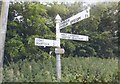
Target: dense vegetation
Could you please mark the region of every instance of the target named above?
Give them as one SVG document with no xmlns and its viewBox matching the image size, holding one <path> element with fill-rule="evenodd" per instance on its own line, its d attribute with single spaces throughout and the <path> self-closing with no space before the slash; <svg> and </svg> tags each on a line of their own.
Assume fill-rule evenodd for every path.
<svg viewBox="0 0 120 84">
<path fill-rule="evenodd" d="M 79 12 L 87 8 L 82 4 L 84 3 L 64 4 L 65 3 L 58 4 L 56 3 L 44 5 L 36 2 L 32 3 L 26 2 L 22 2 L 20 3 L 11 3 L 10 5 L 8 21 L 6 41 L 5 45 L 4 68 L 4 74 L 5 78 L 4 81 L 56 81 L 55 68 L 55 59 L 54 48 L 52 47 L 39 47 L 34 45 L 34 40 L 36 37 L 40 38 L 55 39 L 55 18 L 57 14 L 60 14 L 62 20 L 66 19 Z M 118 18 L 118 13 L 119 7 L 117 2 L 107 2 L 103 3 L 98 3 L 95 5 L 90 5 L 91 9 L 90 11 L 91 15 L 90 18 L 84 20 L 70 26 L 62 30 L 60 32 L 78 34 L 83 35 L 87 35 L 90 37 L 88 42 L 84 42 L 68 40 L 61 40 L 61 47 L 65 49 L 65 53 L 62 57 L 62 68 L 63 66 L 62 74 L 63 80 L 61 81 L 82 81 L 80 82 L 87 81 L 85 82 L 98 81 L 109 82 L 117 80 L 117 73 L 119 72 L 117 68 L 118 60 L 117 61 L 118 53 L 118 26 L 117 24 L 119 23 Z M 50 50 L 51 52 L 52 50 L 52 61 L 51 61 L 53 65 L 49 64 L 51 59 L 49 55 Z M 46 78 L 44 77 L 49 77 L 45 79 L 47 80 L 42 80 Z M 75 60 L 77 64 L 74 63 Z M 51 67 L 50 69 L 48 68 Z"/>
<path fill-rule="evenodd" d="M 118 59 L 104 59 L 92 57 L 85 58 L 83 57 L 73 58 L 75 57 L 71 57 L 67 58 L 62 58 L 62 77 L 61 82 L 102 82 L 100 83 L 109 82 L 114 82 L 112 83 L 117 84 L 118 80 Z M 57 82 L 56 75 L 56 68 L 55 59 L 53 58 L 48 59 L 50 60 L 43 59 L 45 60 L 40 60 L 36 62 L 37 61 L 33 60 L 30 62 L 26 61 L 28 60 L 20 61 L 17 63 L 13 63 L 8 67 L 9 66 L 5 66 L 4 73 L 4 80 L 2 81 L 7 82 L 5 81 L 10 82 Z"/>
</svg>

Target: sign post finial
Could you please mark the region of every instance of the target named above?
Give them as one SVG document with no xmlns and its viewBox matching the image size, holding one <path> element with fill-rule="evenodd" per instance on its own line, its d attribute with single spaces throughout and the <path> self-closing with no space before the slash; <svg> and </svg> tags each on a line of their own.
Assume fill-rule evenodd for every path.
<svg viewBox="0 0 120 84">
<path fill-rule="evenodd" d="M 56 19 L 55 17 L 56 23 L 60 23 L 61 22 L 61 18 L 59 14 L 57 14 Z"/>
</svg>

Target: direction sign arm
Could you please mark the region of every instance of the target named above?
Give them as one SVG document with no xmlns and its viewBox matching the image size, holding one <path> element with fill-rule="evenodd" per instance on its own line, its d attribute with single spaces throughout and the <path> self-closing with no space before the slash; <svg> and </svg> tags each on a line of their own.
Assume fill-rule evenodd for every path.
<svg viewBox="0 0 120 84">
<path fill-rule="evenodd" d="M 90 7 L 87 7 L 89 8 L 85 10 L 81 12 L 80 12 L 73 16 L 65 20 L 60 23 L 60 29 L 64 28 L 68 26 L 78 22 L 89 17 L 90 17 L 90 13 L 89 10 L 90 12 Z"/>
</svg>

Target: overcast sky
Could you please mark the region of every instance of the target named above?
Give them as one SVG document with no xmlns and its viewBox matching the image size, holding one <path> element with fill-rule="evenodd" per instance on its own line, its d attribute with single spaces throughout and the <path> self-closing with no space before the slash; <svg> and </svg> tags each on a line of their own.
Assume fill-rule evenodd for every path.
<svg viewBox="0 0 120 84">
<path fill-rule="evenodd" d="M 78 1 L 90 3 L 101 2 L 105 2 L 103 1 L 107 2 L 105 1 L 113 2 L 120 1 L 120 0 L 38 0 L 41 2 L 51 2 L 55 1 L 60 2 L 73 2 L 71 3 L 75 2 L 79 2 Z"/>
<path fill-rule="evenodd" d="M 97 2 L 108 1 L 112 1 L 110 2 L 116 1 L 120 1 L 118 0 L 40 0 L 38 1 L 45 2 L 51 2 L 55 1 L 62 2 L 73 2 L 77 1 L 90 2 Z"/>
<path fill-rule="evenodd" d="M 83 2 L 89 3 L 102 2 L 106 1 L 105 2 L 107 1 L 112 2 L 116 2 L 120 1 L 120 0 L 9 0 L 12 1 L 34 1 L 47 2 L 51 2 L 52 4 L 53 1 L 60 2 L 72 2 L 70 3 L 76 2 L 80 2 L 78 1 Z"/>
</svg>

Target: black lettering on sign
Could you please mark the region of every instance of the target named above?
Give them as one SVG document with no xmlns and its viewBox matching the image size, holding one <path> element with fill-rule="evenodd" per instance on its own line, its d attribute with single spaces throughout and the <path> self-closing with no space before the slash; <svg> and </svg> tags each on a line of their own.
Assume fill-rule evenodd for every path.
<svg viewBox="0 0 120 84">
<path fill-rule="evenodd" d="M 88 10 L 85 11 L 88 13 Z"/>
<path fill-rule="evenodd" d="M 70 20 L 68 19 L 67 19 L 61 23 L 60 26 L 60 27 L 64 27 L 64 26 L 68 25 L 68 24 Z"/>
<path fill-rule="evenodd" d="M 83 40 L 82 36 L 81 38 L 77 38 L 80 40 Z"/>
<path fill-rule="evenodd" d="M 75 19 L 70 21 L 70 24 L 73 24 L 79 21 L 80 21 L 81 17 L 79 17 Z"/>
<path fill-rule="evenodd" d="M 39 44 L 39 42 L 36 42 L 36 44 Z"/>
<path fill-rule="evenodd" d="M 86 15 L 85 13 L 85 17 L 88 17 L 87 13 Z"/>
<path fill-rule="evenodd" d="M 71 39 L 72 35 L 68 35 L 68 37 L 67 35 L 68 39 Z"/>
<path fill-rule="evenodd" d="M 66 38 L 66 34 L 61 34 L 62 38 Z"/>
<path fill-rule="evenodd" d="M 41 45 L 49 45 L 49 43 L 38 43 Z"/>
<path fill-rule="evenodd" d="M 73 38 L 75 40 L 77 40 L 79 37 L 80 36 L 74 35 Z"/>
</svg>

